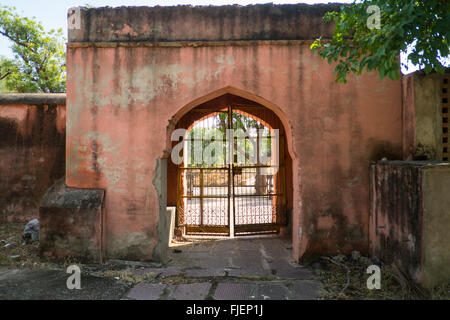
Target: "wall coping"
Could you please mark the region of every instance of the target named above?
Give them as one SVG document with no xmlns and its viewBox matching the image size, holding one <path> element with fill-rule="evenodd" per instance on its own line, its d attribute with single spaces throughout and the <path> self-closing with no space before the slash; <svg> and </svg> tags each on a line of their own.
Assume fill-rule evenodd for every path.
<svg viewBox="0 0 450 320">
<path fill-rule="evenodd" d="M 89 47 L 102 48 L 131 47 L 143 47 L 172 48 L 195 47 L 209 47 L 232 46 L 289 46 L 310 45 L 316 40 L 238 40 L 234 41 L 167 41 L 157 42 L 147 41 L 125 42 L 72 42 L 66 44 L 68 48 L 85 48 Z M 322 40 L 323 43 L 327 43 L 330 40 Z"/>
<path fill-rule="evenodd" d="M 49 104 L 60 105 L 66 105 L 66 93 L 9 93 L 5 94 L 0 94 L 0 105 L 9 105 L 20 104 L 37 105 Z"/>
<path fill-rule="evenodd" d="M 446 161 L 432 160 L 410 160 L 406 161 L 398 160 L 380 160 L 376 162 L 376 165 L 386 165 L 402 167 L 402 166 L 417 167 L 450 167 L 450 163 Z"/>
<path fill-rule="evenodd" d="M 166 41 L 225 41 L 248 40 L 300 40 L 315 39 L 321 36 L 325 39 L 331 38 L 334 30 L 334 22 L 325 23 L 323 17 L 327 11 L 339 11 L 343 4 L 339 3 L 317 4 L 276 4 L 268 3 L 255 5 L 193 6 L 189 5 L 169 6 L 132 6 L 87 8 L 87 7 L 73 7 L 68 10 L 68 42 L 136 42 L 151 41 L 155 42 Z"/>
<path fill-rule="evenodd" d="M 444 73 L 441 73 L 437 72 L 434 70 L 427 74 L 428 73 L 425 73 L 424 69 L 418 70 L 408 74 L 403 75 L 402 78 L 406 78 L 418 76 L 423 77 L 448 77 L 450 74 L 450 67 L 446 67 Z"/>
</svg>

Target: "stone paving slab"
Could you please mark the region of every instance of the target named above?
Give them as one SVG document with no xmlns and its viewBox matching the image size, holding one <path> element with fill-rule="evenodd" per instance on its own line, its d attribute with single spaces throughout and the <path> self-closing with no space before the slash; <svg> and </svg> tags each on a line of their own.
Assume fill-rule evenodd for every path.
<svg viewBox="0 0 450 320">
<path fill-rule="evenodd" d="M 251 268 L 262 267 L 263 265 L 263 259 L 260 254 L 250 254 L 246 256 L 240 256 L 234 257 L 231 259 L 232 263 L 235 268 Z"/>
<path fill-rule="evenodd" d="M 127 298 L 131 299 L 140 300 L 155 300 L 159 299 L 163 292 L 166 287 L 166 285 L 157 283 L 156 284 L 152 283 L 139 283 L 130 290 L 127 295 Z"/>
<path fill-rule="evenodd" d="M 215 253 L 220 253 L 229 252 L 233 250 L 237 250 L 238 248 L 236 241 L 232 240 L 218 240 L 220 241 L 216 241 L 216 242 L 212 248 L 212 252 Z"/>
<path fill-rule="evenodd" d="M 322 288 L 321 285 L 315 282 L 306 280 L 300 280 L 293 283 L 289 282 L 272 281 L 258 282 L 225 282 L 219 283 L 213 295 L 213 299 L 218 300 L 315 300 L 320 294 Z"/>
<path fill-rule="evenodd" d="M 189 269 L 185 270 L 185 275 L 188 277 L 215 277 L 219 276 L 221 277 L 226 275 L 225 269 L 223 268 L 214 268 L 200 269 L 196 268 L 198 269 Z"/>
<path fill-rule="evenodd" d="M 257 295 L 256 293 L 255 299 L 260 300 L 286 300 L 290 299 L 291 295 L 291 293 L 287 287 L 283 284 L 262 284 L 258 286 Z"/>
<path fill-rule="evenodd" d="M 315 281 L 303 280 L 295 281 L 270 281 L 236 282 L 219 282 L 212 295 L 213 300 L 315 300 L 320 294 L 323 289 L 321 284 Z M 179 300 L 205 300 L 208 296 L 212 287 L 212 283 L 208 282 L 198 282 L 200 283 L 180 284 L 166 285 L 162 284 L 144 283 L 140 283 L 130 290 L 126 297 L 127 299 L 144 300 L 172 299 Z"/>
<path fill-rule="evenodd" d="M 174 286 L 169 286 L 169 290 L 171 291 L 170 298 L 177 300 L 204 300 L 207 296 L 211 288 L 212 284 L 208 282 L 202 282 L 204 283 L 181 284 Z"/>
<path fill-rule="evenodd" d="M 280 268 L 276 269 L 276 273 L 275 276 L 282 279 L 295 279 L 308 280 L 312 280 L 314 277 L 313 273 L 309 270 L 304 268 L 293 268 L 279 269 Z"/>
<path fill-rule="evenodd" d="M 311 270 L 303 267 L 291 265 L 287 260 L 275 260 L 269 263 L 271 269 L 275 270 L 275 276 L 284 279 L 313 279 L 313 274 Z"/>
<path fill-rule="evenodd" d="M 245 283 L 239 283 L 233 282 L 235 283 L 224 282 L 226 283 L 219 283 L 216 288 L 213 297 L 214 300 L 249 300 L 254 298 L 254 292 L 256 288 L 255 284 Z"/>
<path fill-rule="evenodd" d="M 323 287 L 321 283 L 317 281 L 302 280 L 304 281 L 298 280 L 300 281 L 296 281 L 289 286 L 290 291 L 292 295 L 292 300 L 308 300 L 317 299 L 323 289 Z"/>
<path fill-rule="evenodd" d="M 176 267 L 169 267 L 165 268 L 146 268 L 138 269 L 134 271 L 134 274 L 139 275 L 143 275 L 147 273 L 153 273 L 157 275 L 161 278 L 167 278 L 165 277 L 175 276 L 181 273 L 182 272 L 180 268 Z"/>
<path fill-rule="evenodd" d="M 211 254 L 209 252 L 201 251 L 192 251 L 190 252 L 189 253 L 189 258 L 190 258 L 196 261 L 201 260 L 206 260 L 211 258 Z"/>
<path fill-rule="evenodd" d="M 308 268 L 297 265 L 292 259 L 292 250 L 290 240 L 280 237 L 265 238 L 222 240 L 215 241 L 209 240 L 200 243 L 195 242 L 177 247 L 181 252 L 170 254 L 169 268 L 173 267 L 183 271 L 185 276 L 192 279 L 196 278 L 199 283 L 205 282 L 204 278 L 214 278 L 218 286 L 209 288 L 213 299 L 224 300 L 271 299 L 281 300 L 288 299 L 316 299 L 320 293 L 321 283 L 315 280 L 312 271 Z M 168 297 L 165 293 L 164 298 L 176 297 L 176 299 L 185 294 L 184 291 L 175 296 L 175 290 L 174 284 L 167 287 L 171 293 Z M 199 295 L 204 298 L 205 294 L 203 290 Z M 180 290 L 191 290 L 189 286 Z"/>
<path fill-rule="evenodd" d="M 229 263 L 229 259 L 226 257 L 222 257 L 218 258 L 210 259 L 204 263 L 201 267 L 206 269 L 211 268 L 217 268 L 222 269 L 228 267 Z"/>
<path fill-rule="evenodd" d="M 247 240 L 243 239 L 245 240 L 238 240 L 236 244 L 236 248 L 240 251 L 259 251 L 261 248 L 261 241 L 257 240 Z"/>
<path fill-rule="evenodd" d="M 271 256 L 274 258 L 276 258 L 290 255 L 292 250 L 288 249 L 290 244 L 285 242 L 275 241 L 272 240 L 272 242 L 268 241 L 265 239 L 267 241 L 262 241 L 260 245 L 261 245 L 262 249 L 267 253 L 267 255 Z"/>
<path fill-rule="evenodd" d="M 244 267 L 246 268 L 232 269 L 226 269 L 227 273 L 228 271 L 228 276 L 233 277 L 244 277 L 248 278 L 255 277 L 269 277 L 273 276 L 270 270 L 267 270 L 261 267 Z"/>
</svg>

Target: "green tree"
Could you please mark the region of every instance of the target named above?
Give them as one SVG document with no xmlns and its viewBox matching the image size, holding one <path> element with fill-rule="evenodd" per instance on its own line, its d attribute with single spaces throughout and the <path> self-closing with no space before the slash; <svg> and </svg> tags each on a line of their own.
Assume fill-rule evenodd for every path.
<svg viewBox="0 0 450 320">
<path fill-rule="evenodd" d="M 43 92 L 48 93 L 65 92 L 65 81 L 66 76 L 65 65 L 64 39 L 62 29 L 45 31 L 42 25 L 34 20 L 25 17 L 21 17 L 16 13 L 14 8 L 4 7 L 0 7 L 0 34 L 10 40 L 12 44 L 11 48 L 14 55 L 14 59 L 9 59 L 5 58 L 0 61 L 0 76 L 7 74 L 2 83 L 6 90 L 16 92 Z"/>
<path fill-rule="evenodd" d="M 360 74 L 364 71 L 378 70 L 381 79 L 386 76 L 392 79 L 398 79 L 400 75 L 400 64 L 399 53 L 408 51 L 407 60 L 429 73 L 434 70 L 441 73 L 445 71 L 443 57 L 448 57 L 449 53 L 450 23 L 450 0 L 425 0 L 421 1 L 403 0 L 363 0 L 341 6 L 340 12 L 328 12 L 323 19 L 327 22 L 334 21 L 336 26 L 331 40 L 327 41 L 319 38 L 311 45 L 311 49 L 323 59 L 327 59 L 329 63 L 336 62 L 335 73 L 337 81 L 346 82 L 346 76 L 350 73 Z M 379 8 L 380 18 L 379 28 L 368 24 L 368 20 L 373 19 L 375 12 L 368 7 L 374 5 Z M 403 62 L 406 66 L 408 62 Z"/>
</svg>

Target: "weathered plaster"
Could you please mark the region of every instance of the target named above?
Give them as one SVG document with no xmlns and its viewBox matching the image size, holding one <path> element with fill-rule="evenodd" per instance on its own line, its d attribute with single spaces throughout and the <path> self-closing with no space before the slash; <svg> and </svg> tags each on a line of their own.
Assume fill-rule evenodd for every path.
<svg viewBox="0 0 450 320">
<path fill-rule="evenodd" d="M 402 80 L 403 91 L 404 125 L 404 158 L 409 160 L 413 159 L 422 160 L 426 159 L 433 160 L 442 160 L 443 156 L 442 131 L 442 81 L 445 75 L 433 73 L 435 74 L 425 75 L 422 71 L 405 76 Z"/>
<path fill-rule="evenodd" d="M 37 217 L 39 201 L 47 189 L 58 179 L 64 175 L 65 150 L 65 100 L 64 95 L 60 95 L 26 94 L 2 94 L 0 98 L 0 220 L 28 220 Z"/>
<path fill-rule="evenodd" d="M 423 179 L 424 189 L 423 247 L 423 284 L 428 287 L 432 287 L 439 286 L 446 283 L 450 283 L 450 246 L 450 234 L 448 228 L 450 225 L 450 169 L 448 165 L 441 165 L 425 170 Z"/>
<path fill-rule="evenodd" d="M 94 189 L 80 189 L 67 187 L 63 178 L 56 182 L 44 195 L 40 204 L 39 211 L 40 232 L 39 247 L 41 258 L 47 258 L 61 260 L 74 258 L 82 262 L 94 262 L 101 263 L 104 257 L 103 246 L 103 201 L 105 193 L 104 190 Z"/>
<path fill-rule="evenodd" d="M 155 177 L 153 180 L 153 184 L 158 193 L 159 203 L 158 238 L 158 242 L 154 249 L 152 256 L 154 257 L 154 259 L 162 262 L 166 262 L 168 258 L 168 252 L 169 240 L 171 232 L 171 217 L 167 207 L 167 163 L 168 159 L 157 159 L 157 166 L 155 172 Z"/>
<path fill-rule="evenodd" d="M 174 41 L 253 40 L 257 39 L 263 40 L 314 39 L 322 35 L 325 38 L 331 38 L 332 30 L 332 24 L 325 24 L 322 18 L 327 11 L 339 11 L 340 4 L 320 4 L 316 5 L 298 4 L 284 5 L 263 4 L 248 6 L 231 5 L 227 6 L 187 6 L 165 7 L 128 7 L 112 8 L 108 7 L 87 9 L 83 7 L 79 8 L 79 14 L 75 20 L 79 24 L 79 28 L 69 28 L 69 42 L 124 41 Z"/>
<path fill-rule="evenodd" d="M 286 132 L 287 147 L 292 161 L 292 216 L 293 254 L 296 259 L 309 254 L 333 252 L 367 251 L 369 211 L 368 168 L 371 161 L 385 157 L 401 159 L 402 150 L 402 118 L 400 81 L 380 80 L 374 73 L 358 77 L 350 76 L 347 85 L 334 82 L 333 67 L 312 54 L 309 45 L 318 34 L 330 35 L 331 26 L 322 22 L 323 11 L 332 7 L 295 5 L 289 6 L 262 5 L 246 7 L 233 6 L 199 8 L 195 7 L 155 8 L 81 9 L 81 30 L 70 30 L 67 57 L 68 126 L 66 182 L 69 187 L 106 189 L 105 212 L 106 251 L 113 257 L 157 258 L 158 223 L 162 223 L 160 206 L 162 192 L 154 181 L 157 160 L 171 157 L 170 133 L 182 116 L 196 106 L 225 94 L 231 94 L 256 102 L 273 111 L 280 119 Z M 244 13 L 247 24 L 240 22 Z M 209 29 L 197 22 L 207 25 L 214 21 Z M 127 254 L 127 246 L 134 248 Z"/>
<path fill-rule="evenodd" d="M 370 226 L 370 232 L 371 255 L 376 256 L 386 263 L 395 264 L 410 278 L 428 288 L 442 285 L 450 281 L 450 274 L 448 266 L 450 258 L 448 227 L 450 223 L 449 218 L 450 166 L 448 162 L 428 161 L 381 161 L 372 166 L 371 174 L 372 204 Z"/>
<path fill-rule="evenodd" d="M 384 155 L 401 157 L 401 131 L 400 84 L 395 82 L 376 91 L 370 89 L 381 85 L 375 75 L 367 75 L 357 79 L 351 76 L 347 85 L 335 84 L 332 68 L 312 55 L 307 46 L 271 45 L 241 47 L 183 47 L 170 49 L 147 47 L 125 48 L 76 48 L 68 50 L 68 72 L 87 61 L 83 71 L 74 72 L 68 82 L 68 94 L 74 97 L 69 111 L 70 123 L 67 133 L 74 138 L 68 140 L 67 184 L 74 187 L 98 187 L 107 189 L 108 230 L 125 230 L 129 216 L 120 212 L 132 211 L 135 222 L 132 229 L 141 229 L 146 225 L 156 229 L 158 215 L 143 210 L 145 200 L 155 209 L 159 207 L 155 189 L 146 192 L 146 184 L 151 180 L 153 169 L 151 165 L 157 158 L 167 155 L 167 121 L 176 122 L 183 113 L 196 106 L 199 97 L 214 98 L 210 95 L 222 88 L 233 87 L 239 92 L 251 93 L 249 98 L 262 97 L 277 107 L 275 111 L 284 121 L 290 136 L 290 151 L 298 157 L 294 162 L 294 189 L 296 202 L 303 198 L 303 215 L 298 205 L 294 209 L 294 231 L 302 225 L 304 249 L 300 249 L 300 242 L 294 238 L 297 258 L 306 251 L 316 252 L 320 250 L 332 251 L 356 249 L 367 250 L 366 241 L 368 225 L 368 191 L 363 186 L 368 184 L 368 162 Z M 327 214 L 330 207 L 335 220 L 334 229 L 323 232 L 317 229 L 316 215 Z M 88 135 L 98 146 L 93 151 L 85 132 L 96 132 Z M 318 72 L 308 67 L 314 59 L 319 66 Z M 301 195 L 299 168 L 303 168 Z M 91 67 L 97 65 L 94 81 Z M 276 73 L 261 71 L 276 68 Z"/>
</svg>

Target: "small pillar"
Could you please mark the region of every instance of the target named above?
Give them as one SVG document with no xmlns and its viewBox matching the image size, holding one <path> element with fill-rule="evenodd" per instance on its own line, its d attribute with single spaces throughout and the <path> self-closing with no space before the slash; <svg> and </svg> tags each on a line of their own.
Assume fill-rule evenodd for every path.
<svg viewBox="0 0 450 320">
<path fill-rule="evenodd" d="M 39 209 L 40 229 L 40 252 L 41 258 L 46 258 L 52 260 L 62 260 L 68 258 L 73 258 L 84 263 L 101 263 L 103 259 L 102 237 L 103 231 L 102 207 L 105 191 L 100 189 L 86 189 L 70 188 L 65 185 L 65 179 L 63 178 L 53 185 L 44 196 Z"/>
</svg>

